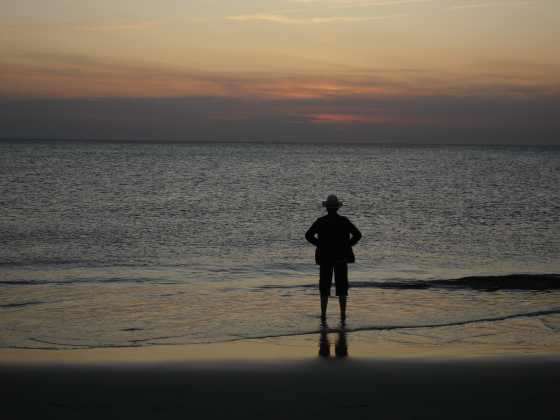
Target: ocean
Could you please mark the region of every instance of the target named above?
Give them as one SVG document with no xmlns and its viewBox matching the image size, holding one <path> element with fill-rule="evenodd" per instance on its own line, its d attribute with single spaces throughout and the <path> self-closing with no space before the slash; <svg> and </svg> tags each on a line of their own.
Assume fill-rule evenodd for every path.
<svg viewBox="0 0 560 420">
<path fill-rule="evenodd" d="M 453 343 L 476 344 L 530 352 L 560 345 L 560 263 L 560 147 L 269 144 L 213 144 L 4 141 L 0 143 L 0 348 L 72 349 L 206 343 L 312 334 L 319 332 L 318 268 L 314 263 L 314 248 L 303 239 L 306 229 L 325 212 L 320 202 L 333 192 L 345 203 L 340 212 L 351 219 L 364 235 L 355 249 L 356 263 L 351 265 L 347 331 L 360 339 L 437 346 Z M 338 309 L 334 299 L 329 306 L 329 321 L 335 326 Z"/>
</svg>

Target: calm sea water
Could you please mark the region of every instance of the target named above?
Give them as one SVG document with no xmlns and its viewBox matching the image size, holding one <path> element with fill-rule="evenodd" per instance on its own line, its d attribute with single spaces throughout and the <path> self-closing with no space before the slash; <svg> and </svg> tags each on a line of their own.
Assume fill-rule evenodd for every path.
<svg viewBox="0 0 560 420">
<path fill-rule="evenodd" d="M 538 289 L 531 286 L 532 279 L 522 280 L 522 288 L 512 288 L 505 277 L 479 288 L 481 281 L 437 282 L 469 276 L 560 273 L 560 148 L 516 147 L 375 146 L 216 144 L 124 144 L 61 142 L 3 142 L 0 151 L 0 347 L 71 348 L 212 342 L 309 333 L 319 329 L 314 250 L 303 238 L 307 227 L 324 212 L 319 203 L 330 193 L 336 193 L 346 204 L 340 211 L 358 226 L 365 237 L 355 248 L 357 263 L 352 265 L 348 328 L 399 342 L 442 344 L 452 342 L 484 343 L 526 349 L 554 347 L 560 343 L 560 292 L 554 278 Z M 331 318 L 336 318 L 337 305 L 330 305 Z"/>
</svg>

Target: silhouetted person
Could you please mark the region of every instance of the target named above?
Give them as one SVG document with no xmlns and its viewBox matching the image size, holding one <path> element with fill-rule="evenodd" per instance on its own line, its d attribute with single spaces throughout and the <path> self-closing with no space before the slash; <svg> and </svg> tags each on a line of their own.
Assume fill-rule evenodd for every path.
<svg viewBox="0 0 560 420">
<path fill-rule="evenodd" d="M 334 195 L 329 195 L 322 204 L 327 210 L 328 214 L 317 219 L 305 234 L 306 239 L 316 247 L 315 261 L 320 267 L 320 278 L 319 285 L 321 300 L 321 318 L 324 322 L 326 318 L 328 301 L 331 291 L 332 280 L 334 271 L 336 294 L 339 298 L 341 320 L 344 322 L 346 318 L 346 303 L 348 292 L 348 263 L 353 263 L 355 259 L 352 248 L 362 237 L 360 231 L 345 217 L 338 214 L 338 209 L 344 204 Z"/>
</svg>

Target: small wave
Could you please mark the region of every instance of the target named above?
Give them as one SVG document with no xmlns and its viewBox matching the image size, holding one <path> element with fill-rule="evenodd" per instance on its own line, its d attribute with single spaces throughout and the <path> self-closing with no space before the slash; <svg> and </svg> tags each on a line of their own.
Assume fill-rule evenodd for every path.
<svg viewBox="0 0 560 420">
<path fill-rule="evenodd" d="M 42 339 L 32 337 L 28 339 L 30 340 L 29 341 L 37 342 L 37 343 L 50 345 L 57 346 L 57 348 L 71 347 L 72 348 L 89 348 L 90 346 L 82 344 L 70 343 L 72 344 L 66 343 L 64 343 Z"/>
<path fill-rule="evenodd" d="M 0 261 L 0 267 L 24 267 L 31 266 L 29 267 L 42 266 L 48 266 L 71 265 L 77 265 L 79 264 L 84 265 L 88 265 L 92 262 L 85 260 L 39 260 L 27 261 Z"/>
<path fill-rule="evenodd" d="M 377 325 L 350 327 L 344 327 L 344 331 L 350 333 L 354 332 L 373 331 L 407 330 L 414 329 L 438 328 L 458 326 L 490 322 L 497 322 L 520 318 L 530 318 L 549 315 L 555 315 L 560 314 L 560 308 L 553 309 L 519 313 L 500 316 L 479 318 L 453 321 L 438 323 L 416 324 Z M 307 331 L 283 333 L 254 336 L 238 336 L 238 338 L 229 341 L 257 339 L 278 338 L 295 336 L 312 335 L 320 333 L 322 329 L 316 329 Z M 329 332 L 339 331 L 339 329 L 328 329 Z"/>
<path fill-rule="evenodd" d="M 351 287 L 356 288 L 371 288 L 408 290 L 413 289 L 432 289 L 436 288 L 453 289 L 470 289 L 482 291 L 513 290 L 551 290 L 560 289 L 560 274 L 513 274 L 502 276 L 473 276 L 454 279 L 428 280 L 415 280 L 391 281 L 379 282 L 375 281 L 369 282 L 351 282 Z M 269 285 L 261 286 L 257 289 L 287 289 L 316 288 L 317 284 L 302 284 L 300 285 Z"/>
<path fill-rule="evenodd" d="M 406 330 L 450 327 L 491 322 L 497 322 L 521 318 L 531 318 L 550 315 L 560 315 L 560 307 L 545 310 L 517 313 L 499 316 L 486 317 L 437 323 L 415 324 L 377 325 L 368 325 L 352 327 L 344 327 L 344 331 L 348 333 L 359 332 L 378 331 Z M 30 346 L 0 346 L 0 348 L 43 349 L 59 350 L 113 348 L 127 348 L 162 345 L 157 341 L 184 338 L 187 334 L 178 335 L 160 336 L 130 340 L 126 343 L 114 344 L 110 343 L 88 344 L 50 340 L 32 337 L 28 340 L 43 345 L 38 347 Z M 313 330 L 255 335 L 237 335 L 228 339 L 211 339 L 203 341 L 191 342 L 166 342 L 165 345 L 211 344 L 216 343 L 235 342 L 249 340 L 254 340 L 315 335 L 325 331 L 322 327 Z M 341 328 L 328 328 L 326 332 L 339 332 Z M 135 328 L 121 330 L 127 331 L 138 330 Z"/>
<path fill-rule="evenodd" d="M 96 268 L 105 267 L 119 267 L 130 268 L 147 267 L 152 266 L 150 262 L 141 261 L 125 262 L 121 261 L 117 263 L 105 260 L 85 259 L 71 259 L 67 260 L 47 259 L 36 259 L 32 260 L 26 260 L 0 261 L 0 268 L 17 268 L 21 267 L 30 268 L 40 268 L 52 266 L 77 266 L 81 268 L 86 267 L 92 267 Z M 186 264 L 169 264 L 170 267 L 180 266 L 189 266 Z"/>
<path fill-rule="evenodd" d="M 26 280 L 4 280 L 0 281 L 0 285 L 13 286 L 40 285 L 62 285 L 92 283 L 150 283 L 165 284 L 169 285 L 178 283 L 167 280 L 164 281 L 159 279 L 138 277 L 134 278 L 118 277 L 112 277 L 110 278 L 85 278 L 65 280 L 36 280 L 32 279 Z"/>
<path fill-rule="evenodd" d="M 545 290 L 560 289 L 560 274 L 513 274 L 504 276 L 476 276 L 466 277 L 454 280 L 435 280 L 431 282 L 436 286 L 467 288 L 490 291 L 505 289 L 532 290 Z"/>
<path fill-rule="evenodd" d="M 5 309 L 10 309 L 19 308 L 32 305 L 36 305 L 46 303 L 42 301 L 28 301 L 26 302 L 20 302 L 5 304 L 0 304 L 0 308 Z"/>
</svg>

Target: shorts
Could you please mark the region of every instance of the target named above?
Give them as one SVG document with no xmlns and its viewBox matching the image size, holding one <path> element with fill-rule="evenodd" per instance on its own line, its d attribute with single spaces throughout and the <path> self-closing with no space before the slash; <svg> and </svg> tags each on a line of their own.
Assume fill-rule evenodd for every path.
<svg viewBox="0 0 560 420">
<path fill-rule="evenodd" d="M 348 280 L 348 266 L 346 262 L 341 263 L 327 264 L 320 264 L 320 280 L 319 284 L 320 294 L 323 296 L 331 296 L 331 288 L 333 277 L 333 271 L 334 273 L 335 287 L 337 296 L 347 296 L 349 287 Z"/>
</svg>

